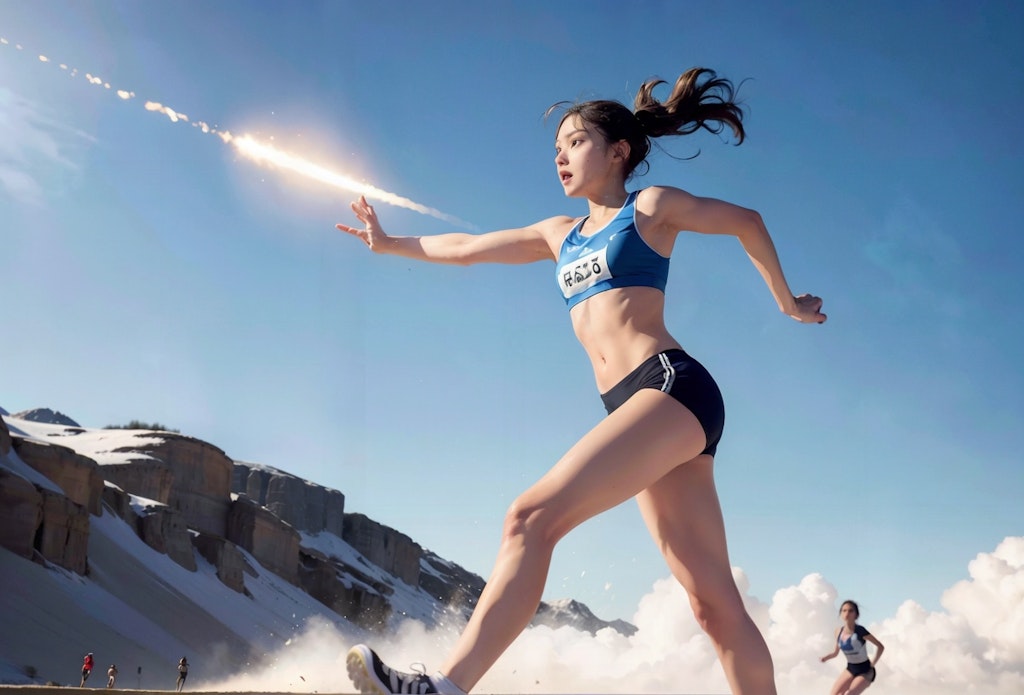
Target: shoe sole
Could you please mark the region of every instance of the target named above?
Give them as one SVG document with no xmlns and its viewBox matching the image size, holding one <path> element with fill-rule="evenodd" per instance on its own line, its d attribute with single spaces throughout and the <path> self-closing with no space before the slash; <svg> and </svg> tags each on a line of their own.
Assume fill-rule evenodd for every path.
<svg viewBox="0 0 1024 695">
<path fill-rule="evenodd" d="M 356 688 L 362 695 L 392 695 L 386 691 L 380 688 L 373 677 L 371 665 L 366 662 L 362 653 L 356 649 L 351 649 L 346 658 L 346 663 L 348 675 Z"/>
</svg>

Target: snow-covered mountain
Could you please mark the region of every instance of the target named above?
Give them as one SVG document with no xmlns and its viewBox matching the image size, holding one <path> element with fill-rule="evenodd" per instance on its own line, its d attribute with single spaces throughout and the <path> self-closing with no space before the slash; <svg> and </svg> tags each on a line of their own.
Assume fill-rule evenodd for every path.
<svg viewBox="0 0 1024 695">
<path fill-rule="evenodd" d="M 0 683 L 52 682 L 77 686 L 83 654 L 95 653 L 97 680 L 116 662 L 123 687 L 164 688 L 173 684 L 177 659 L 186 655 L 191 663 L 190 684 L 257 681 L 290 653 L 319 654 L 318 668 L 276 676 L 277 687 L 306 691 L 337 691 L 347 686 L 341 661 L 346 646 L 357 641 L 380 640 L 408 623 L 448 641 L 468 615 L 483 586 L 483 579 L 417 545 L 410 537 L 344 509 L 343 495 L 267 466 L 232 461 L 213 445 L 172 432 L 85 428 L 57 411 L 39 409 L 0 417 Z M 595 632 L 607 626 L 628 635 L 636 628 L 622 621 L 604 623 L 578 603 L 567 601 L 540 607 L 537 624 Z"/>
</svg>

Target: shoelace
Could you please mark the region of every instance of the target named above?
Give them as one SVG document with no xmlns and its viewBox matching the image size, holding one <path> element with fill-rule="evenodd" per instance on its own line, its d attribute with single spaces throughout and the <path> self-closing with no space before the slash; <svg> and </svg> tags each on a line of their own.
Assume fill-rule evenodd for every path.
<svg viewBox="0 0 1024 695">
<path fill-rule="evenodd" d="M 426 693 L 428 687 L 432 689 L 432 686 L 426 673 L 426 666 L 421 662 L 414 662 L 410 664 L 411 673 L 404 673 L 390 668 L 385 665 L 384 667 L 389 673 L 392 688 L 400 688 L 398 692 L 407 693 Z M 412 686 L 418 686 L 417 690 L 412 690 Z"/>
</svg>

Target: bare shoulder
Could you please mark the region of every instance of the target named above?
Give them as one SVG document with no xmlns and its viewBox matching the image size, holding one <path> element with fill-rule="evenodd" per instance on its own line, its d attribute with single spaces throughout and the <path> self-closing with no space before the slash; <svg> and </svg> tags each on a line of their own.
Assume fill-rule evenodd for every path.
<svg viewBox="0 0 1024 695">
<path fill-rule="evenodd" d="M 750 229 L 755 212 L 715 198 L 697 196 L 678 188 L 667 186 L 655 186 L 642 191 L 637 201 L 637 211 L 648 218 L 652 228 L 661 234 L 673 234 L 683 231 L 688 231 L 709 234 L 736 234 L 737 230 Z"/>
<path fill-rule="evenodd" d="M 694 196 L 681 189 L 668 186 L 651 186 L 640 191 L 636 200 L 637 219 L 641 233 L 651 246 L 664 255 L 670 254 L 677 234 L 685 227 L 683 223 L 689 216 L 695 200 Z"/>
<path fill-rule="evenodd" d="M 540 221 L 531 226 L 543 233 L 560 233 L 564 235 L 576 222 L 580 218 L 574 218 L 567 215 L 557 215 Z"/>
<path fill-rule="evenodd" d="M 666 186 L 651 186 L 642 190 L 637 197 L 636 206 L 639 212 L 654 219 L 664 218 L 670 211 L 683 209 L 694 204 L 697 198 L 685 190 L 676 187 Z"/>
<path fill-rule="evenodd" d="M 531 226 L 538 234 L 542 236 L 550 248 L 554 251 L 557 257 L 557 251 L 565 237 L 580 218 L 574 218 L 567 215 L 558 215 L 539 221 Z"/>
</svg>

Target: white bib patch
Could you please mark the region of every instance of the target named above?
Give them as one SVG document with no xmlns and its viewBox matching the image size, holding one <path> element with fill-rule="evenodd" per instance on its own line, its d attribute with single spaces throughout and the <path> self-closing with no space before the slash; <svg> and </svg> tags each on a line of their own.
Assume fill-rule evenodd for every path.
<svg viewBox="0 0 1024 695">
<path fill-rule="evenodd" d="M 606 260 L 607 246 L 593 253 L 580 258 L 574 262 L 561 268 L 557 279 L 563 295 L 567 299 L 585 291 L 599 282 L 613 277 Z"/>
</svg>

